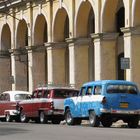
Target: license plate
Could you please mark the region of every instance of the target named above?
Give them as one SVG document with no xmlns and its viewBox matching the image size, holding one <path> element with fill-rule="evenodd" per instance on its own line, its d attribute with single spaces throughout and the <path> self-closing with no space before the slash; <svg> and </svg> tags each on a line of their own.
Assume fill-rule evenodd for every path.
<svg viewBox="0 0 140 140">
<path fill-rule="evenodd" d="M 120 104 L 120 108 L 128 108 L 128 103 L 121 102 Z"/>
</svg>

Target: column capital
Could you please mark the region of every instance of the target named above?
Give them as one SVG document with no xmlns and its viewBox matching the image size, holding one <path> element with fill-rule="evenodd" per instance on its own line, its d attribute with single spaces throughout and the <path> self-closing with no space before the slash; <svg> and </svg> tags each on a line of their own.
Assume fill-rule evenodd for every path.
<svg viewBox="0 0 140 140">
<path fill-rule="evenodd" d="M 26 46 L 26 50 L 28 51 L 39 52 L 41 52 L 43 51 L 47 48 L 43 45 L 39 46 Z"/>
<path fill-rule="evenodd" d="M 66 48 L 67 44 L 66 42 L 46 42 L 48 43 L 44 43 L 45 47 L 48 49 L 57 49 Z"/>
<path fill-rule="evenodd" d="M 79 45 L 78 46 L 82 45 L 86 45 L 90 43 L 91 42 L 91 38 L 81 37 L 77 37 L 79 38 L 67 38 L 66 41 L 69 45 L 70 47 L 70 44 L 74 44 L 71 46 L 75 45 Z"/>
<path fill-rule="evenodd" d="M 91 34 L 91 39 L 92 37 L 95 42 L 97 41 L 104 40 L 104 41 L 109 40 L 116 40 L 119 34 L 115 32 L 109 32 L 105 33 L 98 33 L 94 34 L 96 33 Z"/>
<path fill-rule="evenodd" d="M 124 37 L 136 35 L 139 36 L 140 34 L 140 26 L 137 26 L 133 27 L 127 27 L 121 28 L 121 31 L 124 33 Z"/>
<path fill-rule="evenodd" d="M 9 53 L 16 55 L 24 54 L 28 53 L 27 52 L 26 48 L 19 48 L 15 49 L 9 49 Z"/>
</svg>

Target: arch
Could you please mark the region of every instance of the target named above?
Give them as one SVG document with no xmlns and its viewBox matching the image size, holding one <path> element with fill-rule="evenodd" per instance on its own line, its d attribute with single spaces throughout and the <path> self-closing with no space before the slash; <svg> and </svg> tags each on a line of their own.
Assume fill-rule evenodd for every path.
<svg viewBox="0 0 140 140">
<path fill-rule="evenodd" d="M 115 32 L 116 30 L 116 14 L 122 6 L 123 8 L 124 6 L 124 10 L 125 8 L 124 1 L 122 0 L 113 0 L 109 1 L 111 0 L 106 0 L 102 8 L 101 13 L 101 31 L 104 32 Z"/>
<path fill-rule="evenodd" d="M 1 46 L 0 51 L 4 52 L 1 54 L 0 55 L 1 56 L 3 57 L 0 57 L 0 73 L 2 73 L 1 76 L 0 80 L 1 86 L 0 92 L 1 90 L 1 92 L 7 90 L 11 90 L 12 86 L 11 88 L 11 83 L 9 79 L 10 79 L 11 73 L 11 59 L 9 55 L 8 50 L 9 49 L 11 48 L 11 34 L 10 25 L 9 27 L 8 23 L 7 23 L 2 26 L 1 35 L 0 42 L 1 40 Z"/>
<path fill-rule="evenodd" d="M 75 36 L 78 37 L 83 37 L 87 36 L 91 33 L 94 33 L 95 31 L 95 26 L 94 28 L 95 24 L 95 16 L 94 11 L 90 2 L 89 1 L 85 1 L 85 2 L 80 3 L 79 8 L 76 14 L 75 25 Z M 90 25 L 92 26 L 89 26 Z M 90 29 L 91 28 L 93 29 Z"/>
<path fill-rule="evenodd" d="M 38 15 L 37 15 L 34 26 L 33 27 L 33 34 L 34 38 L 33 36 L 33 42 L 35 46 L 39 45 L 38 46 L 44 45 L 44 43 L 48 41 L 48 26 L 45 16 L 42 14 Z"/>
<path fill-rule="evenodd" d="M 4 24 L 3 28 L 2 26 L 1 40 L 1 50 L 4 50 L 5 51 L 11 48 L 11 33 L 10 28 L 8 24 Z"/>
<path fill-rule="evenodd" d="M 140 0 L 133 0 L 132 3 L 132 26 L 136 26 L 140 25 L 140 14 L 139 10 L 140 4 Z"/>
<path fill-rule="evenodd" d="M 55 18 L 53 22 L 53 41 L 55 42 L 64 41 L 66 37 L 67 39 L 69 36 L 69 17 L 67 11 L 66 12 L 65 8 L 60 8 L 62 9 L 58 9 L 55 15 Z"/>
<path fill-rule="evenodd" d="M 68 10 L 66 6 L 67 5 L 62 4 L 62 8 L 58 8 L 55 12 L 52 26 L 53 27 L 52 30 L 52 41 L 55 42 L 65 42 L 65 39 L 68 38 L 69 38 L 69 27 L 70 29 L 69 20 Z M 63 47 L 57 51 L 57 55 L 61 57 L 58 58 L 56 55 L 56 59 L 60 59 L 60 60 L 62 64 L 61 67 L 59 63 L 57 66 L 57 69 L 59 69 L 59 71 L 57 75 L 56 76 L 56 77 L 62 74 L 63 73 L 64 73 L 62 77 L 57 81 L 58 78 L 55 79 L 54 82 L 64 84 L 69 84 L 69 51 L 68 46 L 65 46 Z"/>
<path fill-rule="evenodd" d="M 26 21 L 23 19 L 21 20 L 20 20 L 17 27 L 16 38 L 16 48 L 20 48 L 23 47 L 28 46 L 28 29 Z"/>
</svg>

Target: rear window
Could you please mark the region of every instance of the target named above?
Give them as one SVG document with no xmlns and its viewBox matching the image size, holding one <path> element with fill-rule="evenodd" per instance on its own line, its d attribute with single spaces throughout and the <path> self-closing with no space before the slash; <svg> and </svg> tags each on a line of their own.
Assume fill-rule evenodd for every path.
<svg viewBox="0 0 140 140">
<path fill-rule="evenodd" d="M 107 88 L 107 93 L 124 93 L 133 94 L 137 94 L 137 87 L 133 85 L 108 85 Z"/>
<path fill-rule="evenodd" d="M 54 98 L 66 98 L 70 97 L 77 96 L 79 92 L 78 90 L 69 90 L 59 89 L 55 89 L 54 92 Z"/>
<path fill-rule="evenodd" d="M 16 94 L 15 97 L 16 102 L 17 101 L 22 100 L 26 100 L 31 98 L 31 96 L 27 94 Z"/>
</svg>

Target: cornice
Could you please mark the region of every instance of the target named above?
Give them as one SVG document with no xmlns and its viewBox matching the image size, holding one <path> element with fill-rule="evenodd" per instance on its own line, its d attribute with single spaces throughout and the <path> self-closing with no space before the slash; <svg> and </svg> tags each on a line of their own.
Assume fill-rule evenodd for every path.
<svg viewBox="0 0 140 140">
<path fill-rule="evenodd" d="M 2 13 L 9 10 L 11 8 L 16 8 L 20 6 L 26 5 L 28 3 L 33 2 L 31 3 L 39 1 L 39 2 L 46 1 L 44 0 L 5 0 L 1 2 L 0 3 L 0 12 Z M 28 5 L 27 6 L 28 8 Z"/>
<path fill-rule="evenodd" d="M 9 53 L 16 55 L 27 54 L 27 52 L 26 48 L 19 48 L 17 49 L 9 49 Z"/>
<path fill-rule="evenodd" d="M 66 41 L 69 45 L 70 47 L 70 44 L 79 45 L 85 45 L 90 44 L 91 40 L 91 38 L 83 37 L 80 37 L 76 38 L 67 38 Z"/>
<path fill-rule="evenodd" d="M 57 49 L 66 48 L 67 47 L 67 43 L 65 42 L 46 42 L 48 43 L 44 43 L 45 47 L 48 49 Z"/>
<path fill-rule="evenodd" d="M 133 27 L 127 27 L 121 28 L 121 31 L 124 33 L 124 37 L 136 35 L 139 36 L 140 34 L 140 26 L 137 26 Z"/>
<path fill-rule="evenodd" d="M 40 52 L 44 51 L 46 48 L 46 47 L 42 45 L 40 46 L 26 46 L 26 49 L 27 51 Z"/>
<path fill-rule="evenodd" d="M 7 0 L 5 1 L 0 3 L 0 12 L 3 12 L 8 10 L 13 7 L 16 7 L 22 4 L 22 5 L 26 3 L 24 0 L 9 0 L 11 1 Z M 28 1 L 30 0 L 26 0 Z"/>
<path fill-rule="evenodd" d="M 117 38 L 119 34 L 115 32 L 108 32 L 106 33 L 101 33 L 91 34 L 91 38 L 95 41 L 104 40 L 102 41 L 112 40 L 116 40 L 116 38 Z"/>
</svg>

